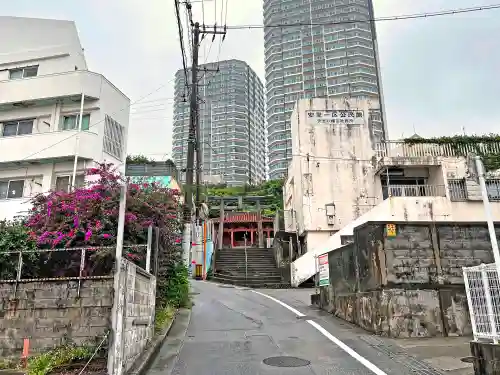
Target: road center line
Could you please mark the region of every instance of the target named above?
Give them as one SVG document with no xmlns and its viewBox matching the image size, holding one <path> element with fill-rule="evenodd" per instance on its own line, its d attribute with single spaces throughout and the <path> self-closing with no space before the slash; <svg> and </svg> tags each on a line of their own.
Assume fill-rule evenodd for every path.
<svg viewBox="0 0 500 375">
<path fill-rule="evenodd" d="M 340 340 L 334 336 L 319 324 L 316 322 L 311 320 L 307 320 L 307 324 L 308 323 L 321 333 L 328 339 L 372 372 L 377 375 L 387 375 L 387 374 L 365 358 L 356 352 Z M 299 317 L 303 317 L 306 315 L 285 303 L 273 297 L 263 293 L 253 290 L 253 292 L 269 299 L 281 305 L 289 310 Z"/>
</svg>

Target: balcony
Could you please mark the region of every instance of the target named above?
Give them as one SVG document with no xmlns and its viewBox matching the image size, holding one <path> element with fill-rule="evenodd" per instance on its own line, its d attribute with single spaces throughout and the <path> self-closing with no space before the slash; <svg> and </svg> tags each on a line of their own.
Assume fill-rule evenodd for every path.
<svg viewBox="0 0 500 375">
<path fill-rule="evenodd" d="M 446 189 L 444 185 L 391 185 L 389 186 L 382 186 L 383 199 L 385 200 L 389 197 L 446 197 Z"/>
<path fill-rule="evenodd" d="M 83 91 L 87 99 L 93 99 L 98 100 L 101 95 L 103 81 L 112 86 L 102 75 L 88 71 L 76 71 L 70 72 L 39 76 L 29 78 L 0 81 L 0 110 L 4 110 L 22 105 L 33 105 L 40 101 L 44 104 L 50 104 L 56 100 L 63 98 L 69 98 L 78 101 Z"/>
<path fill-rule="evenodd" d="M 377 172 L 382 168 L 394 166 L 407 166 L 411 165 L 426 166 L 436 166 L 441 164 L 439 159 L 443 157 L 462 157 L 470 153 L 474 153 L 478 154 L 483 153 L 487 154 L 496 153 L 500 153 L 500 142 L 491 143 L 493 142 L 465 145 L 426 143 L 410 143 L 403 141 L 386 141 L 375 145 L 376 168 Z"/>
<path fill-rule="evenodd" d="M 59 131 L 9 137 L 0 137 L 0 163 L 9 163 L 23 161 L 32 161 L 45 159 L 66 158 L 75 156 L 76 136 L 76 131 Z M 102 148 L 96 144 L 99 140 L 97 133 L 85 131 L 80 133 L 79 152 L 79 157 L 83 159 L 99 159 Z"/>
</svg>

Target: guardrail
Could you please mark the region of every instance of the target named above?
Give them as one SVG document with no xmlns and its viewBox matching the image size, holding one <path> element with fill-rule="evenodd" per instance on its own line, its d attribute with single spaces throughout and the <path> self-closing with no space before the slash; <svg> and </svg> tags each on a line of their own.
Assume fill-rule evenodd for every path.
<svg viewBox="0 0 500 375">
<path fill-rule="evenodd" d="M 410 143 L 403 141 L 387 141 L 385 142 L 377 143 L 375 146 L 375 154 L 378 158 L 389 157 L 426 157 L 430 156 L 453 157 L 462 156 L 474 153 L 478 154 L 483 153 L 487 154 L 496 153 L 500 153 L 500 142 L 493 142 L 473 144 L 462 144 L 458 145 L 454 144 L 420 143 Z"/>
</svg>

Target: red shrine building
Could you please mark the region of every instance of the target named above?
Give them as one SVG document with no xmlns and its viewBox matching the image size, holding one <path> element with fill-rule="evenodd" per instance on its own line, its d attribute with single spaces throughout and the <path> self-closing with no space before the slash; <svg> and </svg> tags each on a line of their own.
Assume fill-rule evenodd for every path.
<svg viewBox="0 0 500 375">
<path fill-rule="evenodd" d="M 245 246 L 245 236 L 246 238 L 246 247 L 260 247 L 258 248 L 270 247 L 271 240 L 274 236 L 274 218 L 263 217 L 260 213 L 226 212 L 222 220 L 218 218 L 213 219 L 217 242 L 216 247 L 220 249 L 223 248 L 237 248 Z"/>
</svg>

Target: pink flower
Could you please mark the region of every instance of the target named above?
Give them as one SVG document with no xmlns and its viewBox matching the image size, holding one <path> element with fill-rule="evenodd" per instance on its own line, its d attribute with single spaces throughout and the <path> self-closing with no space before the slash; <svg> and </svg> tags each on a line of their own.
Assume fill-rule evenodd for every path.
<svg viewBox="0 0 500 375">
<path fill-rule="evenodd" d="M 111 235 L 109 234 L 104 234 L 101 236 L 105 239 L 107 239 L 111 238 Z"/>
<path fill-rule="evenodd" d="M 92 232 L 89 228 L 85 234 L 85 241 L 89 241 L 92 235 Z"/>
</svg>

